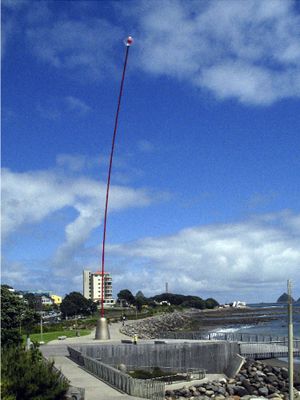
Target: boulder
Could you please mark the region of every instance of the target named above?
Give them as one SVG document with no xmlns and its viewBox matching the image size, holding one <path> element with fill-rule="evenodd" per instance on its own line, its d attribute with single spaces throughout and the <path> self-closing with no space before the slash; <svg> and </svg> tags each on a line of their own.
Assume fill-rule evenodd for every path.
<svg viewBox="0 0 300 400">
<path fill-rule="evenodd" d="M 251 385 L 249 381 L 245 380 L 243 383 L 243 385 L 249 394 L 252 395 L 254 392 L 256 388 L 255 387 Z"/>
<path fill-rule="evenodd" d="M 283 379 L 288 379 L 288 370 L 285 368 L 281 368 L 281 375 Z"/>
<path fill-rule="evenodd" d="M 263 396 L 267 396 L 269 393 L 269 391 L 267 387 L 262 387 L 258 389 L 258 393 Z"/>
<path fill-rule="evenodd" d="M 234 394 L 238 395 L 238 396 L 242 397 L 249 394 L 246 389 L 242 386 L 234 386 L 233 391 L 234 389 Z"/>
</svg>

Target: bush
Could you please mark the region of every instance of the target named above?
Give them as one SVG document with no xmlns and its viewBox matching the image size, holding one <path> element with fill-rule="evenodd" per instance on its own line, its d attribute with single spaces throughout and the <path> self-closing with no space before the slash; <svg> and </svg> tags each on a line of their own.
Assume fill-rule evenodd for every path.
<svg viewBox="0 0 300 400">
<path fill-rule="evenodd" d="M 21 347 L 10 347 L 3 350 L 1 362 L 2 366 L 2 381 L 1 385 L 2 399 L 7 400 L 63 400 L 68 389 L 69 385 L 66 379 L 54 367 L 54 362 L 45 361 L 37 348 L 26 351 Z"/>
</svg>

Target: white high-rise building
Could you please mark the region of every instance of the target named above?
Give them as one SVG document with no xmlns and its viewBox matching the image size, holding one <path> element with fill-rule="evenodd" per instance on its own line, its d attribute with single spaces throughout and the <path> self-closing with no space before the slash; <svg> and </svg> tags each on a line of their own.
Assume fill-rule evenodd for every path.
<svg viewBox="0 0 300 400">
<path fill-rule="evenodd" d="M 88 270 L 83 270 L 83 296 L 88 299 L 92 299 L 94 301 L 101 301 L 102 295 L 102 272 L 92 272 Z M 109 273 L 105 271 L 104 276 L 104 305 L 108 306 L 114 304 L 115 302 L 112 296 L 112 279 Z"/>
</svg>

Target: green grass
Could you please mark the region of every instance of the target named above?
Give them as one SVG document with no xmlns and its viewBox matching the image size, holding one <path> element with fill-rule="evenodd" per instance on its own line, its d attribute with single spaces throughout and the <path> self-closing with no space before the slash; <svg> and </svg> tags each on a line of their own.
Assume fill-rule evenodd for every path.
<svg viewBox="0 0 300 400">
<path fill-rule="evenodd" d="M 42 337 L 44 342 L 47 343 L 50 341 L 58 339 L 59 336 L 75 337 L 76 335 L 76 331 L 74 330 L 69 330 L 65 331 L 61 331 L 49 332 L 43 333 Z M 36 333 L 34 334 L 30 334 L 30 338 L 32 342 L 37 342 L 41 341 L 41 337 L 40 333 Z M 80 336 L 84 336 L 90 334 L 92 330 L 79 330 L 80 334 Z M 25 341 L 27 336 L 23 336 L 23 340 Z"/>
</svg>

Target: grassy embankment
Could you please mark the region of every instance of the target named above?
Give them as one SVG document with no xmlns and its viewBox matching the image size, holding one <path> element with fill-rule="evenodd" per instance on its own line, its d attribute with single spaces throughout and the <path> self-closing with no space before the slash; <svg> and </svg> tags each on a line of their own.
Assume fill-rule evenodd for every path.
<svg viewBox="0 0 300 400">
<path fill-rule="evenodd" d="M 41 338 L 41 334 L 39 333 L 30 334 L 30 338 L 32 342 L 36 342 L 45 341 L 43 342 L 47 343 L 50 341 L 58 339 L 59 336 L 74 337 L 76 336 L 76 330 L 64 330 L 60 331 L 56 331 L 43 333 L 42 338 L 41 340 Z M 77 330 L 80 334 L 80 336 L 84 336 L 90 334 L 92 330 Z M 24 334 L 23 338 L 24 342 L 26 340 L 26 336 Z"/>
</svg>

